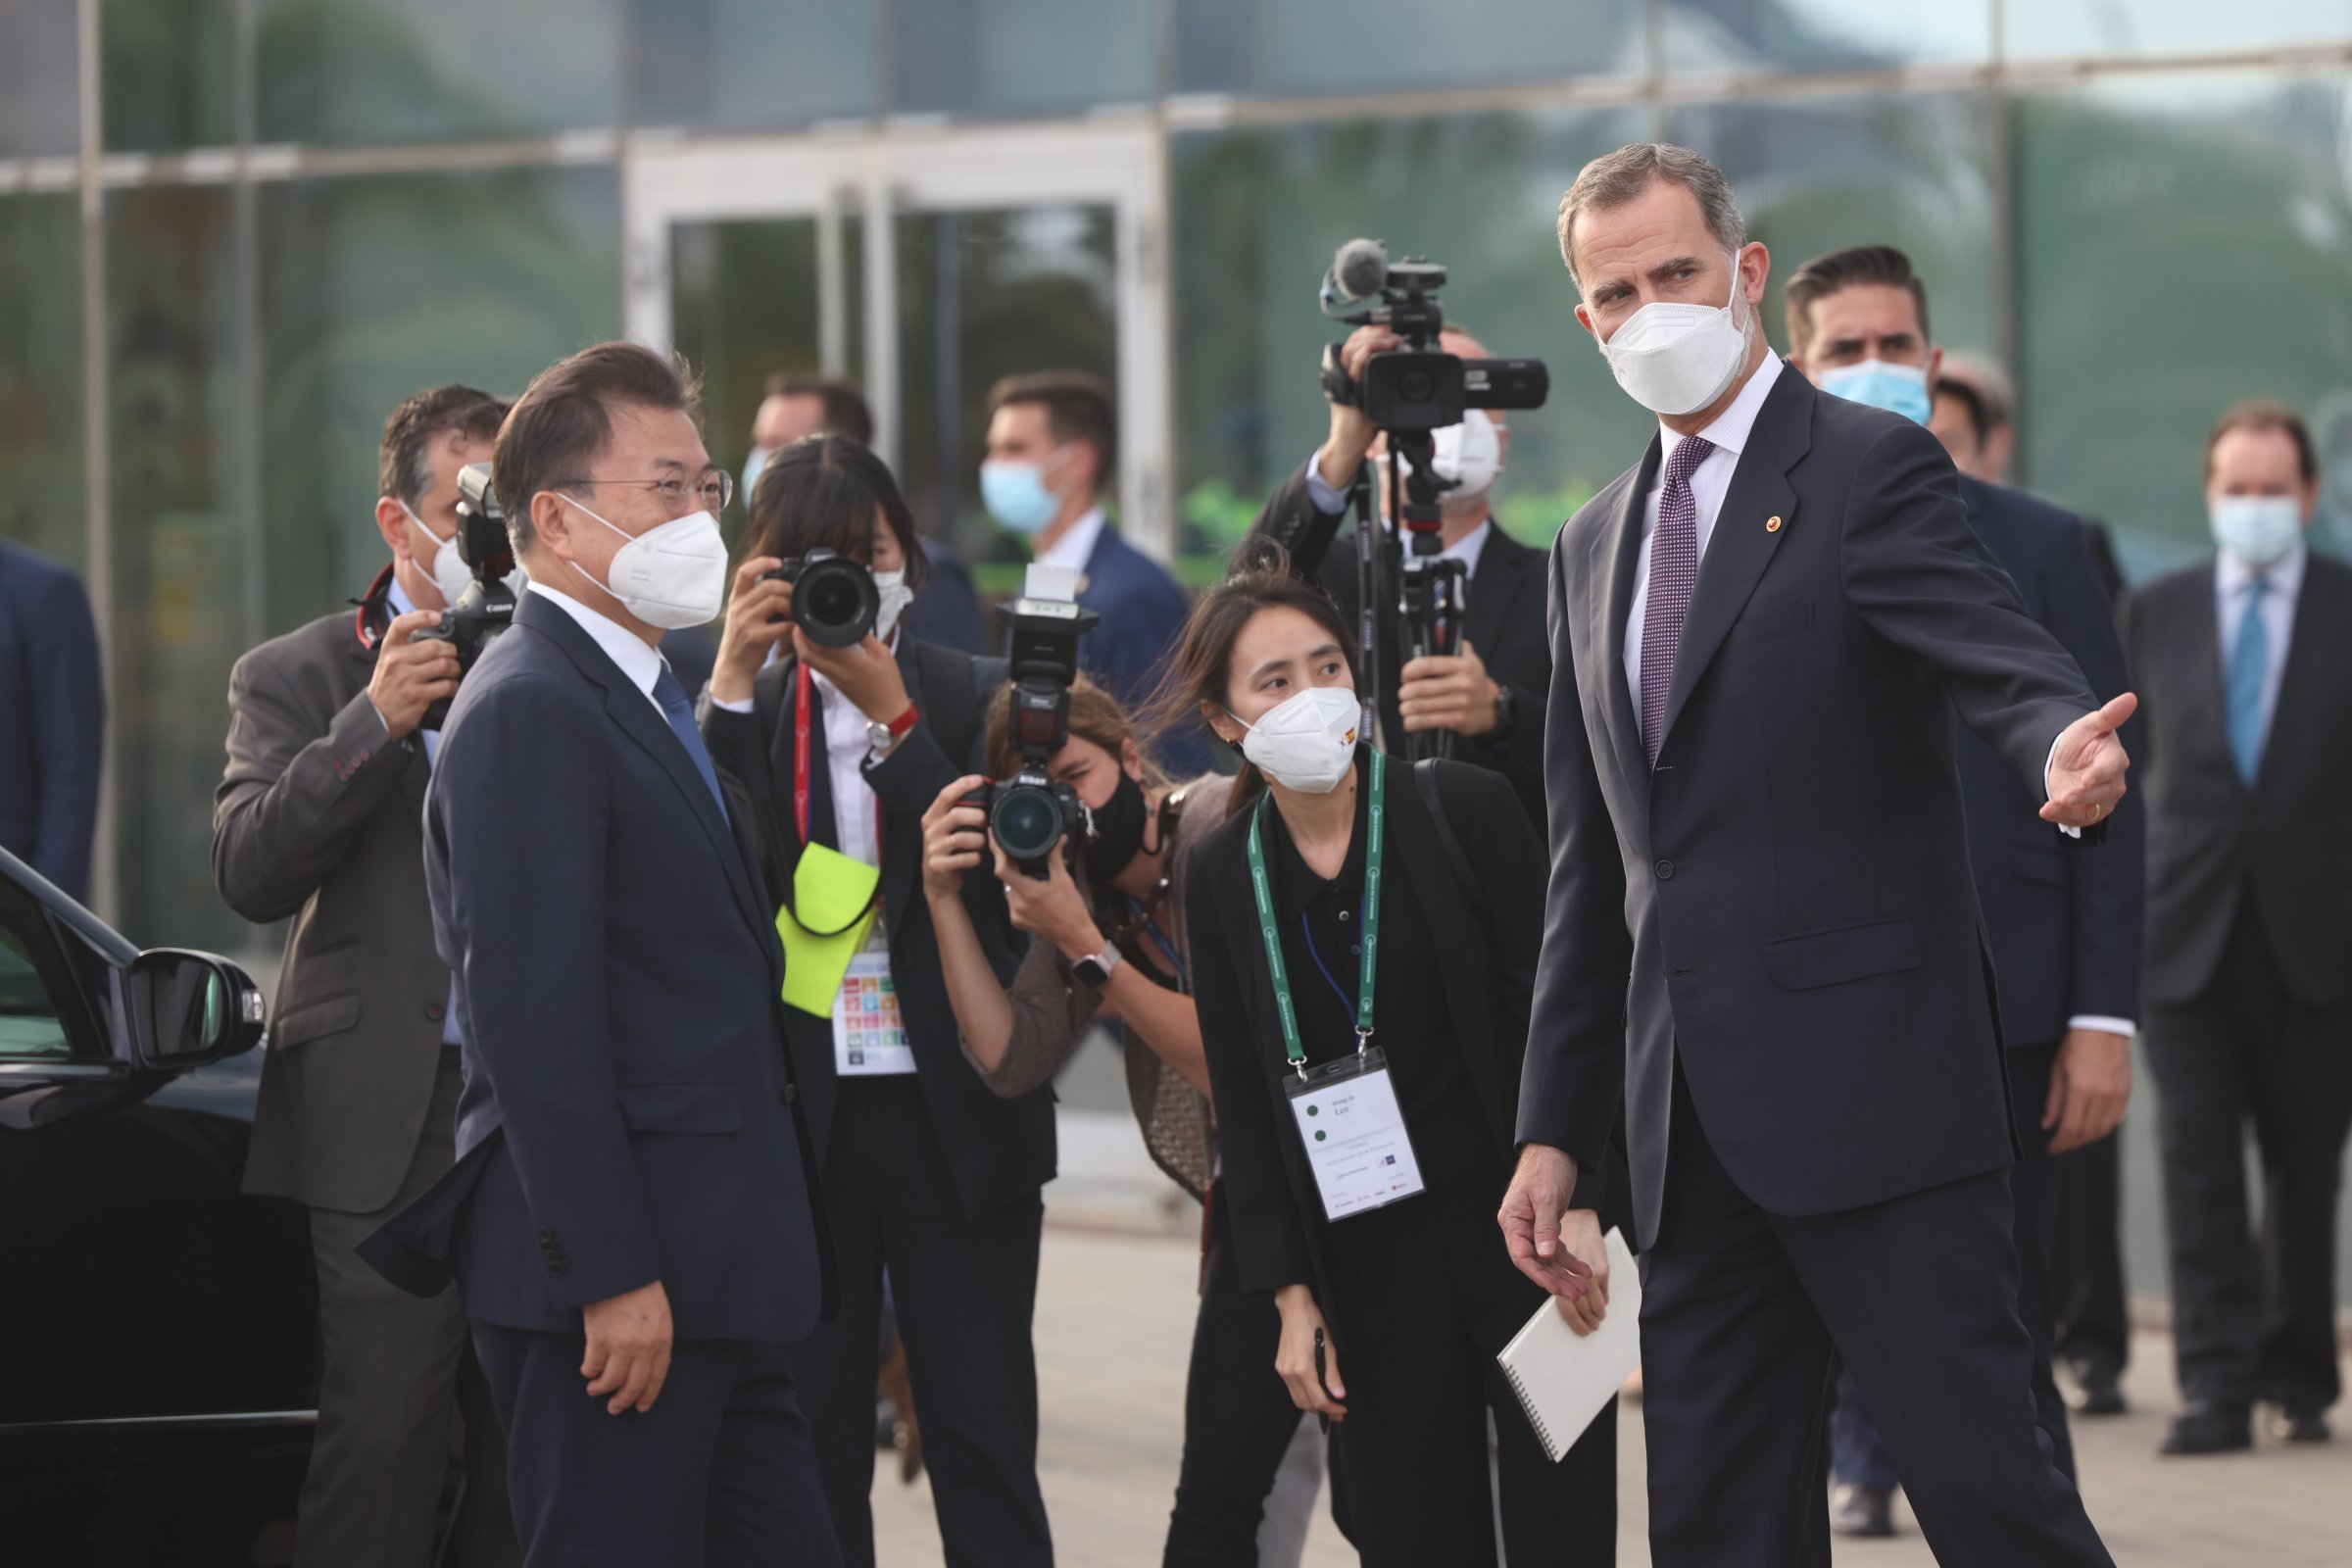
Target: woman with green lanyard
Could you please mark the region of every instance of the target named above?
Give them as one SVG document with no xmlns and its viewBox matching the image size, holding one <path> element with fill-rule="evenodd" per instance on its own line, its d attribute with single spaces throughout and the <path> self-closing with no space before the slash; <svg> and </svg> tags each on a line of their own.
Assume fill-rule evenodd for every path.
<svg viewBox="0 0 2352 1568">
<path fill-rule="evenodd" d="M 1283 1325 L 1276 1366 L 1298 1403 L 1333 1423 L 1333 1475 L 1367 1565 L 1494 1562 L 1487 1418 L 1497 1430 L 1503 1545 L 1513 1563 L 1610 1563 L 1615 1551 L 1615 1437 L 1612 1405 L 1556 1467 L 1549 1463 L 1493 1358 L 1548 1298 L 1517 1272 L 1491 1230 L 1512 1164 L 1518 1082 L 1544 906 L 1544 857 L 1507 781 L 1465 763 L 1405 764 L 1362 743 L 1348 629 L 1329 599 L 1260 556 L 1198 603 L 1176 657 L 1164 715 L 1195 714 L 1245 758 L 1227 821 L 1195 850 L 1185 907 L 1200 1029 L 1220 1120 L 1220 1147 L 1243 1290 L 1273 1293 Z M 1578 1256 L 1601 1256 L 1597 1216 L 1578 1208 L 1563 1236 Z M 1605 1312 L 1605 1292 L 1595 1287 L 1575 1311 Z M 1353 1157 L 1325 1158 L 1343 1141 Z"/>
</svg>

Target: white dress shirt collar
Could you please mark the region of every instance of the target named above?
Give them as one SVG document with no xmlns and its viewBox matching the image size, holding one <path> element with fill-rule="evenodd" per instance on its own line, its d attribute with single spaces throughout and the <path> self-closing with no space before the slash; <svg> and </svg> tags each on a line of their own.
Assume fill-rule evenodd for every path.
<svg viewBox="0 0 2352 1568">
<path fill-rule="evenodd" d="M 2307 544 L 2298 542 L 2289 552 L 2266 569 L 2259 570 L 2226 548 L 2217 552 L 2217 590 L 2227 599 L 2233 601 L 2246 594 L 2255 576 L 2263 577 L 2271 591 L 2286 602 L 2292 602 L 2297 598 L 2307 564 L 2309 552 Z"/>
<path fill-rule="evenodd" d="M 665 662 L 657 649 L 608 616 L 558 590 L 533 580 L 526 589 L 527 594 L 542 597 L 564 612 L 584 630 L 660 711 L 660 705 L 652 693 Z"/>
<path fill-rule="evenodd" d="M 1050 546 L 1036 553 L 1037 564 L 1084 573 L 1106 523 L 1105 514 L 1099 506 L 1088 511 Z"/>
<path fill-rule="evenodd" d="M 1463 564 L 1465 580 L 1475 578 L 1479 563 L 1494 525 L 1491 515 L 1481 519 L 1479 523 L 1459 540 L 1442 553 L 1443 558 L 1457 560 Z"/>
<path fill-rule="evenodd" d="M 1697 434 L 1717 449 L 1738 458 L 1750 437 L 1763 403 L 1783 371 L 1785 365 L 1778 354 L 1770 350 L 1728 408 Z M 1661 471 L 1686 437 L 1661 423 Z"/>
</svg>

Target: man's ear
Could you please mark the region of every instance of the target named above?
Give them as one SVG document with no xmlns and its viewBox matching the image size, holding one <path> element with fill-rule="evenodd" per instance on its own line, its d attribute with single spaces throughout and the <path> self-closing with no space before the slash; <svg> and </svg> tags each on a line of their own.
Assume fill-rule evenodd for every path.
<svg viewBox="0 0 2352 1568">
<path fill-rule="evenodd" d="M 407 514 L 397 499 L 389 496 L 380 496 L 373 513 L 379 531 L 396 560 L 404 564 L 412 563 L 415 554 L 412 532 Z"/>
<path fill-rule="evenodd" d="M 1593 322 L 1588 306 L 1580 300 L 1574 309 L 1574 316 L 1580 326 L 1599 343 L 1600 337 Z"/>
<path fill-rule="evenodd" d="M 569 562 L 572 558 L 572 545 L 569 537 L 570 510 L 555 492 L 542 490 L 532 497 L 529 512 L 533 534 L 541 547 L 547 549 L 558 558 Z"/>
<path fill-rule="evenodd" d="M 1939 378 L 1943 358 L 1943 351 L 1939 345 L 1932 345 L 1929 354 L 1926 365 L 1926 375 L 1927 387 L 1932 401 L 1936 383 Z"/>
</svg>

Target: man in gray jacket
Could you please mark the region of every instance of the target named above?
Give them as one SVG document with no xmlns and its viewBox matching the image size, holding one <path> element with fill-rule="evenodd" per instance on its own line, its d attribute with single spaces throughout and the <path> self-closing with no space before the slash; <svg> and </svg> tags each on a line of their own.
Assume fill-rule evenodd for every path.
<svg viewBox="0 0 2352 1568">
<path fill-rule="evenodd" d="M 423 872 L 420 815 L 437 734 L 418 728 L 430 705 L 455 692 L 461 670 L 452 645 L 416 636 L 435 624 L 467 578 L 454 543 L 459 469 L 489 458 L 506 404 L 467 386 L 443 386 L 410 397 L 389 418 L 381 441 L 375 520 L 392 557 L 359 601 L 248 652 L 231 672 L 227 768 L 216 798 L 214 879 L 228 906 L 257 923 L 291 918 L 245 1186 L 308 1205 L 319 1291 L 322 1359 L 318 1432 L 299 1506 L 296 1562 L 306 1568 L 422 1568 L 434 1560 L 442 1495 L 459 1431 L 452 1403 L 463 1403 L 466 1488 L 448 1561 L 469 1568 L 519 1561 L 508 1510 L 503 1437 L 471 1350 L 457 1290 L 424 1300 L 394 1288 L 355 1256 L 356 1245 L 451 1168 L 461 1072 L 451 975 L 435 953 Z"/>
</svg>

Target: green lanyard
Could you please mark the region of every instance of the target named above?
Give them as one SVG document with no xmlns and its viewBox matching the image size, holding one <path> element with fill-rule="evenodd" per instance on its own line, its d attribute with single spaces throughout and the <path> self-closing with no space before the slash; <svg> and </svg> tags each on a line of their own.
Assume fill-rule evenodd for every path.
<svg viewBox="0 0 2352 1568">
<path fill-rule="evenodd" d="M 1359 1055 L 1365 1051 L 1374 1032 L 1374 1001 L 1384 848 L 1386 755 L 1376 750 L 1371 753 L 1365 874 L 1356 1027 Z M 1253 813 L 1248 840 L 1248 852 L 1254 897 L 1289 1064 L 1304 1079 L 1307 1064 L 1283 954 L 1261 841 L 1261 824 L 1270 801 L 1262 795 Z"/>
</svg>

